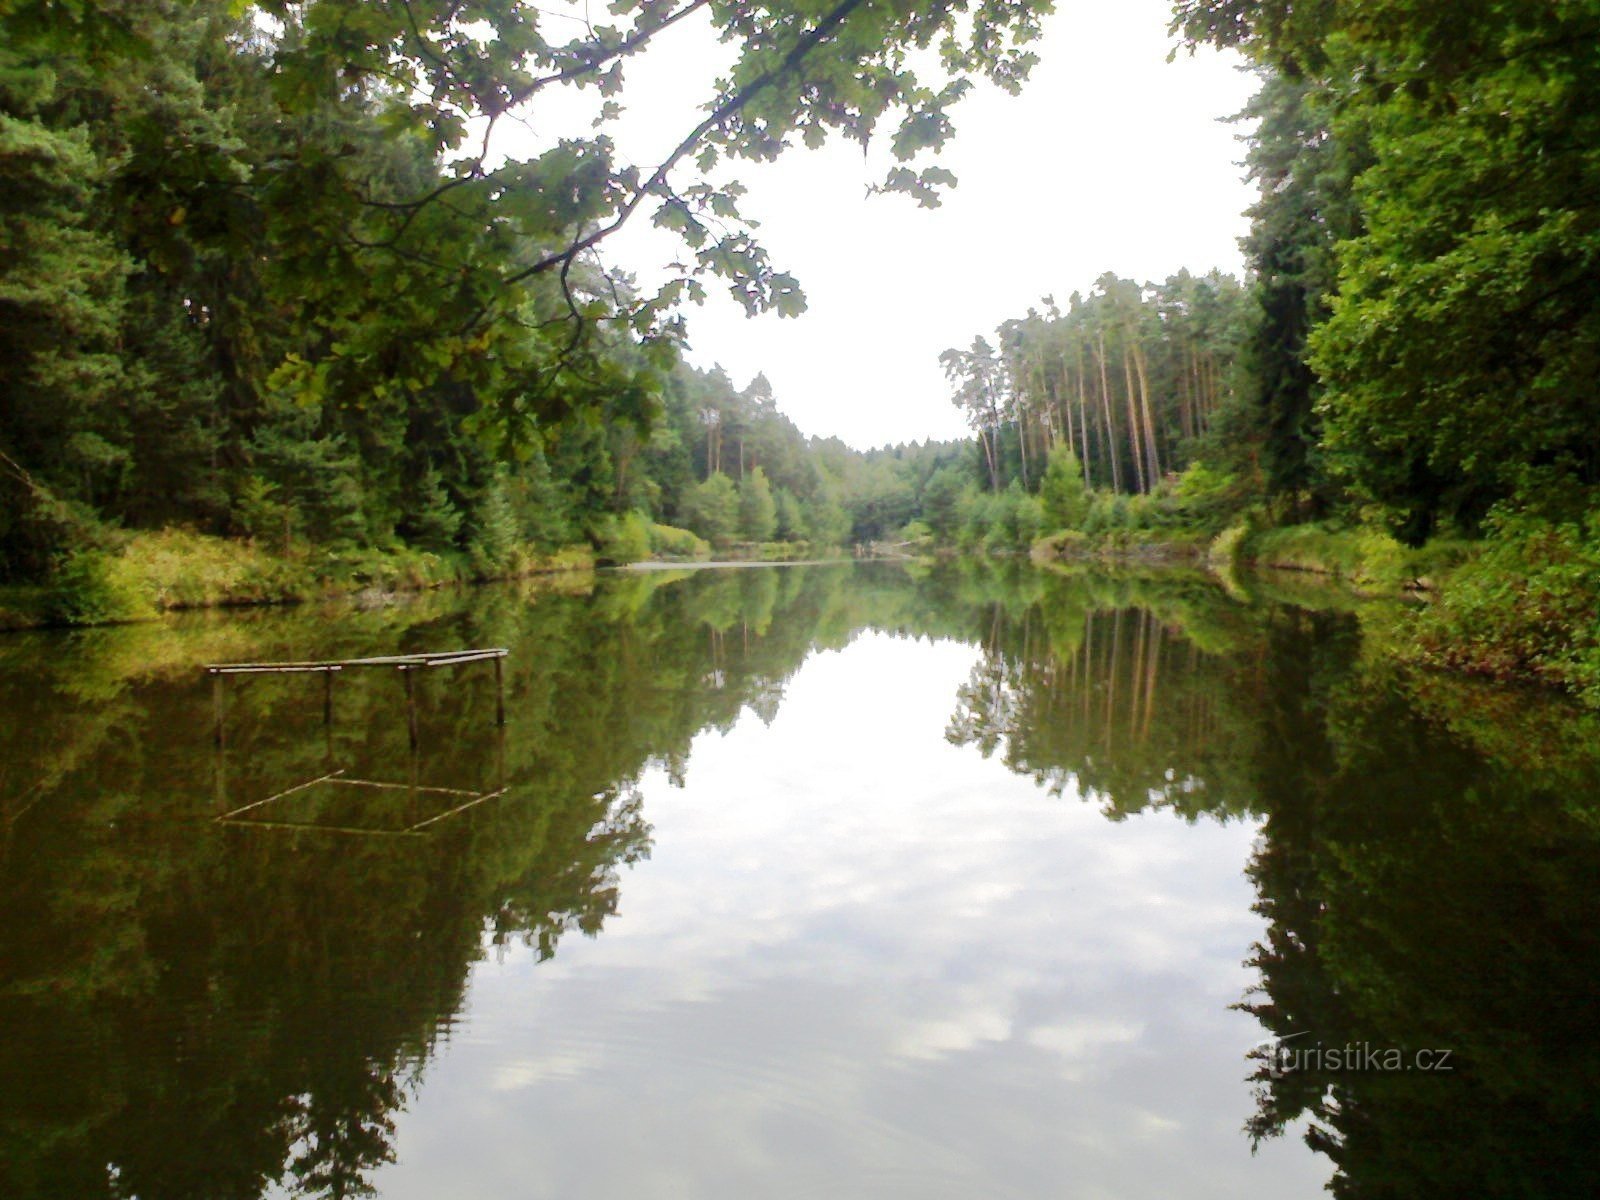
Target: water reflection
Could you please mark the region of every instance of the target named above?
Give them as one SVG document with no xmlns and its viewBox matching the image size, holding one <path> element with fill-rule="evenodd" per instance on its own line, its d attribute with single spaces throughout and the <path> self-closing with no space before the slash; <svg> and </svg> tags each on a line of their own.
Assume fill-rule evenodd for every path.
<svg viewBox="0 0 1600 1200">
<path fill-rule="evenodd" d="M 1593 1193 L 1586 1143 L 1598 1039 L 1586 1028 L 1600 967 L 1590 915 L 1600 857 L 1595 723 L 1538 700 L 1386 671 L 1353 614 L 1230 598 L 1203 580 L 847 567 L 614 576 L 592 593 L 437 597 L 370 613 L 234 616 L 0 643 L 0 710 L 12 731 L 0 753 L 0 1174 L 7 1196 L 501 1195 L 484 1179 L 543 1179 L 550 1195 L 845 1193 L 844 1177 L 863 1195 L 1055 1195 L 1066 1175 L 1118 1195 L 1314 1189 L 1325 1171 L 1282 1156 L 1250 1165 L 1239 1134 L 1307 1130 L 1347 1195 Z M 228 752 L 211 752 L 208 696 L 189 668 L 199 660 L 379 654 L 507 644 L 508 730 L 496 736 L 492 685 L 472 673 L 421 681 L 421 752 L 411 755 L 397 683 L 382 676 L 341 681 L 330 731 L 316 680 L 253 679 L 232 704 Z M 1271 1070 L 1242 1052 L 1265 1035 L 1454 1050 L 1450 1075 Z M 216 825 L 211 817 L 328 772 L 454 791 L 509 791 L 407 838 L 389 835 L 449 806 L 444 793 L 307 788 L 272 806 L 289 830 Z M 621 1112 L 648 1168 L 632 1176 L 606 1157 Z M 1207 1090 L 1258 1067 L 1255 1095 Z M 685 1122 L 718 1135 L 683 1145 Z"/>
</svg>

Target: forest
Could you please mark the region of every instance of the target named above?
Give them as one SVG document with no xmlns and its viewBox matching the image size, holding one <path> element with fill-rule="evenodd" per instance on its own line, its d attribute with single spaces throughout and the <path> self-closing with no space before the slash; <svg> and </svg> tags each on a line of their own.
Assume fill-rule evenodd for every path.
<svg viewBox="0 0 1600 1200">
<path fill-rule="evenodd" d="M 1432 663 L 1563 685 L 1600 702 L 1600 443 L 1593 386 L 1600 353 L 1600 12 L 1592 5 L 1393 0 L 1376 8 L 1247 0 L 1176 0 L 1171 30 L 1178 47 L 1236 50 L 1260 80 L 1241 122 L 1255 201 L 1242 278 L 1180 269 L 1163 281 L 1062 280 L 1064 299 L 999 298 L 995 325 L 940 358 L 971 439 L 860 450 L 800 432 L 768 384 L 686 364 L 692 303 L 723 285 L 752 313 L 799 314 L 805 293 L 763 250 L 728 168 L 836 138 L 889 145 L 894 162 L 880 186 L 932 206 L 953 178 L 930 158 L 956 131 L 952 112 L 976 81 L 1023 88 L 1048 2 L 748 5 L 622 0 L 577 36 L 530 5 L 474 0 L 355 4 L 339 0 L 18 0 L 0 15 L 0 623 L 116 620 L 175 605 L 293 598 L 316 590 L 497 577 L 592 559 L 819 556 L 853 546 L 932 554 L 1128 555 L 1184 551 L 1226 568 L 1253 563 L 1326 571 L 1365 589 L 1426 591 L 1407 652 Z M 661 162 L 625 162 L 610 137 L 629 59 L 679 21 L 698 14 L 733 47 L 734 64 Z M 494 127 L 561 96 L 592 104 L 595 119 L 522 160 L 490 151 Z M 601 252 L 627 220 L 651 220 L 682 240 L 676 274 L 652 293 Z"/>
</svg>

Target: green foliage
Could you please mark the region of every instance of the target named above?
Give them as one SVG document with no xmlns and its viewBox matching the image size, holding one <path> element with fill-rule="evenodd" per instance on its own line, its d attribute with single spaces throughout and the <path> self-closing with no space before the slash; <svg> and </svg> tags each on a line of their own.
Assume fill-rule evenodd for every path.
<svg viewBox="0 0 1600 1200">
<path fill-rule="evenodd" d="M 1240 432 L 1260 446 L 1267 484 L 1289 499 L 1291 517 L 1326 508 L 1347 487 L 1359 502 L 1376 501 L 1391 532 L 1415 546 L 1442 530 L 1473 533 L 1493 504 L 1508 498 L 1561 520 L 1581 519 L 1600 471 L 1592 382 L 1600 355 L 1600 232 L 1586 198 L 1600 186 L 1600 157 L 1592 152 L 1600 127 L 1600 14 L 1586 4 L 1445 6 L 1426 0 L 1389 3 L 1379 21 L 1351 6 L 1185 2 L 1177 23 L 1190 39 L 1240 47 L 1267 69 L 1249 161 L 1263 189 L 1249 244 L 1262 305 L 1249 363 L 1261 409 Z"/>
<path fill-rule="evenodd" d="M 1441 541 L 1421 550 L 1406 547 L 1381 530 L 1324 523 L 1271 528 L 1251 535 L 1244 549 L 1245 556 L 1258 565 L 1328 574 L 1368 591 L 1392 592 L 1420 586 L 1422 581 L 1438 574 L 1465 556 L 1462 543 Z"/>
<path fill-rule="evenodd" d="M 953 540 L 959 527 L 962 495 L 965 487 L 965 475 L 958 467 L 948 464 L 939 467 L 931 474 L 923 488 L 920 505 L 921 517 L 937 541 L 946 542 Z"/>
<path fill-rule="evenodd" d="M 959 542 L 965 548 L 992 554 L 1026 554 L 1041 534 L 1044 522 L 1043 509 L 1038 499 L 1022 490 L 1020 484 L 1015 483 L 999 493 L 967 492 L 958 504 L 961 515 Z"/>
<path fill-rule="evenodd" d="M 711 548 L 707 542 L 690 531 L 660 524 L 651 524 L 649 532 L 649 546 L 652 556 L 661 559 L 704 560 L 711 556 Z"/>
<path fill-rule="evenodd" d="M 482 575 L 492 575 L 509 567 L 522 541 L 522 532 L 510 493 L 510 485 L 503 471 L 497 471 L 479 498 L 469 523 L 469 548 L 475 571 Z"/>
<path fill-rule="evenodd" d="M 805 523 L 811 533 L 811 541 L 814 545 L 827 548 L 839 548 L 847 546 L 851 540 L 852 528 L 851 516 L 837 500 L 825 494 L 814 502 L 807 515 Z"/>
<path fill-rule="evenodd" d="M 771 540 L 777 528 L 777 509 L 770 485 L 763 469 L 757 465 L 739 485 L 739 531 L 747 541 L 764 542 Z"/>
<path fill-rule="evenodd" d="M 1337 492 L 1322 450 L 1323 420 L 1317 406 L 1323 390 L 1307 358 L 1311 330 L 1326 318 L 1336 289 L 1335 242 L 1360 229 L 1351 189 L 1361 149 L 1329 134 L 1331 99 L 1302 77 L 1268 72 L 1244 116 L 1257 122 L 1246 159 L 1251 179 L 1259 185 L 1260 198 L 1250 212 L 1251 231 L 1243 246 L 1256 275 L 1255 311 L 1243 353 L 1248 382 L 1245 401 L 1230 417 L 1226 430 L 1229 444 L 1217 445 L 1215 456 L 1242 474 L 1242 454 L 1253 451 L 1259 460 L 1263 489 L 1295 518 L 1327 512 Z"/>
<path fill-rule="evenodd" d="M 1239 280 L 1216 271 L 1197 277 L 1183 270 L 1160 283 L 1141 283 L 1109 273 L 1100 276 L 1089 295 L 1073 292 L 1063 313 L 1049 296 L 1044 309 L 1002 322 L 991 339 L 976 337 L 967 350 L 949 349 L 939 357 L 952 388 L 952 398 L 974 431 L 977 472 L 990 490 L 998 491 L 1015 479 L 1032 491 L 1048 468 L 1048 448 L 1064 443 L 1078 457 L 1085 485 L 1128 493 L 1154 491 L 1167 474 L 1185 465 L 1204 449 L 1218 422 L 1237 406 L 1236 368 L 1246 331 L 1249 295 Z"/>
<path fill-rule="evenodd" d="M 585 86 L 617 94 L 630 56 L 685 14 L 633 0 L 615 6 L 607 25 L 551 40 L 549 15 L 531 5 L 479 0 L 449 6 L 84 0 L 67 7 L 26 0 L 0 7 L 0 451 L 8 460 L 0 571 L 36 580 L 79 541 L 67 524 L 35 518 L 54 506 L 79 506 L 92 520 L 139 530 L 186 523 L 212 533 L 242 532 L 287 552 L 393 546 L 396 537 L 430 554 L 469 550 L 479 570 L 570 541 L 599 513 L 641 510 L 673 520 L 696 476 L 760 471 L 791 497 L 784 536 L 802 538 L 819 503 L 831 538 L 848 495 L 812 466 L 806 441 L 777 410 L 764 379 L 737 393 L 721 375 L 679 367 L 684 305 L 704 297 L 707 278 L 722 278 L 746 308 L 794 315 L 805 303 L 796 279 L 775 269 L 738 210 L 743 187 L 720 176 L 723 159 L 771 159 L 793 142 L 886 135 L 896 161 L 883 185 L 931 204 L 951 177 L 922 160 L 951 136 L 950 111 L 976 77 L 1014 91 L 1029 70 L 1042 2 L 971 12 L 933 4 L 895 12 L 853 3 L 822 11 L 704 8 L 733 55 L 726 75 L 703 82 L 716 118 L 686 110 L 684 148 L 661 164 L 624 161 L 607 127 L 618 106 L 605 104 L 597 128 L 517 159 L 471 141 L 501 113 L 535 114 Z M 638 210 L 682 235 L 686 252 L 659 293 L 645 297 L 586 253 Z M 779 518 L 754 496 L 745 535 L 766 541 Z M 937 43 L 941 52 L 909 67 L 906 52 Z M 20 481 L 25 512 L 13 519 L 11 488 Z"/>
<path fill-rule="evenodd" d="M 736 485 L 727 475 L 717 473 L 690 488 L 680 506 L 683 521 L 695 534 L 718 546 L 725 546 L 735 538 L 739 524 L 739 497 Z"/>
<path fill-rule="evenodd" d="M 1357 185 L 1367 229 L 1340 248 L 1340 291 L 1333 315 L 1313 339 L 1314 365 L 1330 385 L 1331 445 L 1361 488 L 1390 507 L 1397 532 L 1416 544 L 1443 522 L 1472 529 L 1496 499 L 1580 488 L 1600 478 L 1593 381 L 1600 352 L 1600 229 L 1585 198 L 1600 187 L 1600 157 L 1592 151 L 1600 132 L 1600 15 L 1585 6 L 1555 5 L 1521 13 L 1492 7 L 1465 12 L 1445 29 L 1421 3 L 1411 3 L 1343 53 L 1416 54 L 1426 38 L 1472 49 L 1470 62 L 1435 72 L 1422 88 L 1380 91 L 1381 80 L 1362 90 L 1337 127 L 1347 138 L 1356 127 L 1370 142 L 1374 162 Z"/>
<path fill-rule="evenodd" d="M 1186 469 L 1178 480 L 1173 495 L 1187 522 L 1203 528 L 1213 529 L 1219 527 L 1243 508 L 1249 492 L 1235 475 L 1214 466 L 1203 460 L 1198 460 Z"/>
<path fill-rule="evenodd" d="M 292 564 L 241 542 L 207 537 L 180 530 L 169 530 L 126 537 L 115 549 L 80 549 L 63 562 L 51 580 L 48 617 L 52 622 L 87 625 L 142 620 L 171 609 L 281 602 L 302 599 L 318 590 L 319 584 L 311 564 Z"/>
<path fill-rule="evenodd" d="M 1594 601 L 1600 574 L 1600 515 L 1590 514 L 1585 523 L 1552 521 L 1523 514 L 1497 517 L 1479 553 L 1444 577 L 1437 600 L 1419 620 L 1418 639 L 1424 654 L 1433 661 L 1504 679 L 1534 678 L 1569 688 L 1600 707 L 1600 610 Z"/>
<path fill-rule="evenodd" d="M 1046 473 L 1039 493 L 1045 526 L 1052 530 L 1079 529 L 1088 515 L 1089 499 L 1080 464 L 1072 449 L 1063 443 L 1051 448 Z"/>
<path fill-rule="evenodd" d="M 464 519 L 446 489 L 442 474 L 430 463 L 421 473 L 407 502 L 404 518 L 406 532 L 415 544 L 434 553 L 447 552 L 455 548 L 455 540 Z"/>
<path fill-rule="evenodd" d="M 1243 561 L 1246 543 L 1252 531 L 1251 527 L 1247 522 L 1241 521 L 1228 527 L 1216 536 L 1207 549 L 1207 564 L 1215 570 L 1225 572 L 1235 570 Z"/>
<path fill-rule="evenodd" d="M 118 557 L 101 550 L 79 550 L 70 555 L 57 569 L 51 581 L 51 592 L 47 613 L 52 620 L 68 624 L 100 624 L 144 619 L 155 613 L 150 598 L 143 594 Z"/>
<path fill-rule="evenodd" d="M 630 512 L 621 515 L 605 514 L 596 524 L 594 533 L 599 561 L 603 563 L 622 564 L 640 561 L 650 557 L 654 540 L 652 526 L 647 517 L 637 512 Z"/>
<path fill-rule="evenodd" d="M 780 540 L 790 542 L 807 541 L 810 535 L 802 504 L 795 494 L 784 488 L 780 488 L 775 492 L 776 534 Z"/>
</svg>

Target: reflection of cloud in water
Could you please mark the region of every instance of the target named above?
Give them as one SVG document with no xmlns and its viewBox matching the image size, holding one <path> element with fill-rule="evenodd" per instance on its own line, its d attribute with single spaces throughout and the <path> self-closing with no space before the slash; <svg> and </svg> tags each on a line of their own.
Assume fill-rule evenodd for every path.
<svg viewBox="0 0 1600 1200">
<path fill-rule="evenodd" d="M 1240 961 L 1261 929 L 1242 870 L 1254 833 L 1248 825 L 1184 824 L 1159 814 L 1112 824 L 1072 797 L 1058 800 L 942 737 L 956 690 L 975 660 L 973 648 L 868 637 L 805 664 L 770 728 L 753 719 L 698 739 L 682 792 L 651 774 L 643 782 L 655 856 L 623 877 L 621 911 L 598 940 L 567 941 L 557 959 L 538 966 L 525 956 L 479 966 L 459 1035 L 430 1068 L 429 1086 L 400 1123 L 400 1164 L 377 1181 L 392 1200 L 429 1196 L 1155 1196 L 1316 1195 L 1326 1170 L 1296 1145 L 1269 1144 L 1255 1160 L 1238 1129 L 1251 1107 L 1242 1048 L 1255 1038 L 1251 1018 L 1227 1010 L 1249 981 Z"/>
</svg>

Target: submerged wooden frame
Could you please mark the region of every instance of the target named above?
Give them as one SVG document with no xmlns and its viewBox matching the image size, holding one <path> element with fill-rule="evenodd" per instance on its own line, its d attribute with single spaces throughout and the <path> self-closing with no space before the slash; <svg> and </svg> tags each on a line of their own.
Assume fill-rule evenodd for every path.
<svg viewBox="0 0 1600 1200">
<path fill-rule="evenodd" d="M 347 669 L 390 668 L 401 673 L 405 687 L 410 745 L 415 749 L 420 741 L 413 678 L 414 670 L 462 665 L 482 661 L 493 661 L 496 686 L 496 726 L 505 726 L 504 660 L 509 654 L 508 648 L 494 647 L 462 650 L 335 660 L 207 664 L 202 668 L 213 680 L 214 740 L 218 747 L 225 745 L 225 720 L 226 708 L 223 684 L 227 676 L 320 673 L 324 679 L 323 716 L 325 726 L 333 721 L 333 676 Z"/>
<path fill-rule="evenodd" d="M 487 792 L 458 788 L 346 777 L 343 767 L 246 804 L 212 818 L 216 824 L 235 826 L 397 837 L 422 836 L 430 826 L 504 795 L 510 789 L 504 785 Z M 324 783 L 381 790 L 402 790 L 410 794 L 425 793 L 465 797 L 464 801 L 451 808 L 418 821 L 402 829 L 326 825 L 313 822 L 291 822 L 243 818 L 243 814 Z"/>
<path fill-rule="evenodd" d="M 434 824 L 505 794 L 502 735 L 501 785 L 492 792 L 347 777 L 343 767 L 215 816 L 212 821 L 223 825 L 399 837 L 420 836 Z M 333 679 L 347 669 L 388 668 L 401 673 L 406 697 L 409 740 L 414 757 L 420 741 L 414 682 L 414 671 L 492 661 L 496 687 L 496 727 L 505 728 L 504 660 L 510 652 L 506 647 L 485 648 L 337 660 L 229 663 L 205 664 L 203 671 L 212 678 L 216 747 L 226 747 L 224 681 L 231 676 L 279 674 L 321 674 L 323 678 L 323 723 L 331 727 L 333 716 Z M 409 794 L 428 793 L 464 798 L 459 804 L 400 829 L 389 829 L 264 820 L 243 815 L 321 783 L 381 790 L 402 790 Z"/>
</svg>

